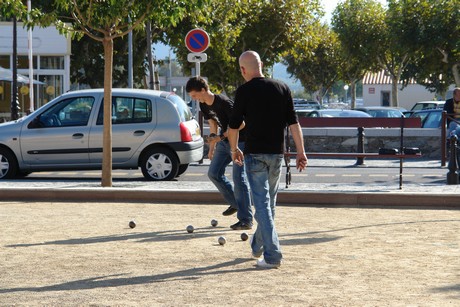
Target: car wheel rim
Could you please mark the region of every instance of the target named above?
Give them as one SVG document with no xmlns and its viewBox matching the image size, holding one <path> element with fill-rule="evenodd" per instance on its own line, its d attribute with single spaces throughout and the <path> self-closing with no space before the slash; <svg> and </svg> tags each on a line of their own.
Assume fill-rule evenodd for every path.
<svg viewBox="0 0 460 307">
<path fill-rule="evenodd" d="M 2 155 L 0 155 L 0 178 L 3 178 L 7 173 L 9 169 L 9 163 L 7 159 Z"/>
<path fill-rule="evenodd" d="M 149 175 L 153 178 L 158 179 L 160 180 L 165 178 L 171 173 L 172 169 L 172 164 L 171 160 L 167 155 L 161 154 L 154 154 L 148 159 L 146 167 Z"/>
</svg>

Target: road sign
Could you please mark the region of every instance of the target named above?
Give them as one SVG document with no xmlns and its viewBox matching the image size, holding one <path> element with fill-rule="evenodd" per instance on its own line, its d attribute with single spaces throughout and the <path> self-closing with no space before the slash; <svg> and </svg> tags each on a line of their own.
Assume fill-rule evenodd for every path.
<svg viewBox="0 0 460 307">
<path fill-rule="evenodd" d="M 205 53 L 189 53 L 187 57 L 187 60 L 190 62 L 200 63 L 201 62 L 206 62 L 207 60 L 207 54 Z"/>
<path fill-rule="evenodd" d="M 205 31 L 201 29 L 197 28 L 188 32 L 185 38 L 185 42 L 187 49 L 191 52 L 195 53 L 199 53 L 203 52 L 208 48 L 209 44 L 209 37 L 206 31 Z"/>
</svg>

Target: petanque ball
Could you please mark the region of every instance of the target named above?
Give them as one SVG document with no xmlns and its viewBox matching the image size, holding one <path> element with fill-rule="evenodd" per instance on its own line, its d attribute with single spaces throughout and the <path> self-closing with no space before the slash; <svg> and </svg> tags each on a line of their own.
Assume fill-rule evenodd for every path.
<svg viewBox="0 0 460 307">
<path fill-rule="evenodd" d="M 186 229 L 188 233 L 193 233 L 194 229 L 195 228 L 191 225 L 188 225 Z"/>
<path fill-rule="evenodd" d="M 247 241 L 249 237 L 247 233 L 245 232 L 244 231 L 241 235 L 241 240 L 243 241 Z"/>
<path fill-rule="evenodd" d="M 211 224 L 214 228 L 215 227 L 218 225 L 218 221 L 214 219 L 212 221 L 211 219 Z"/>
<path fill-rule="evenodd" d="M 222 236 L 218 238 L 218 242 L 221 246 L 222 245 L 226 244 L 226 240 L 225 237 Z"/>
<path fill-rule="evenodd" d="M 136 222 L 133 220 L 132 219 L 129 223 L 129 227 L 131 228 L 135 228 L 136 226 Z"/>
</svg>

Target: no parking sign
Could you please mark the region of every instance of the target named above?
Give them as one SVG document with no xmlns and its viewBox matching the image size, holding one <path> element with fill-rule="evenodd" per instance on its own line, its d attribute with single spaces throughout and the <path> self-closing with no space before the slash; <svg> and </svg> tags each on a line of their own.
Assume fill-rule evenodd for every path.
<svg viewBox="0 0 460 307">
<path fill-rule="evenodd" d="M 188 32 L 185 38 L 185 43 L 188 50 L 193 53 L 200 53 L 204 51 L 208 48 L 209 44 L 209 36 L 206 31 L 203 30 L 199 28 L 197 28 Z"/>
</svg>

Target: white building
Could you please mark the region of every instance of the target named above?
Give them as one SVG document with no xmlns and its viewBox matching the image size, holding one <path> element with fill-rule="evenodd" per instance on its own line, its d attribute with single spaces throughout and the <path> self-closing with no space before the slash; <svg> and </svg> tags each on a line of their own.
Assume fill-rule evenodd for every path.
<svg viewBox="0 0 460 307">
<path fill-rule="evenodd" d="M 391 106 L 391 99 L 392 82 L 391 77 L 383 71 L 376 73 L 367 73 L 363 79 L 363 96 L 364 106 Z M 398 86 L 398 98 L 399 106 L 408 110 L 417 102 L 422 101 L 438 100 L 435 94 L 428 91 L 424 86 L 414 83 L 412 83 L 402 89 L 402 84 Z"/>
<path fill-rule="evenodd" d="M 33 79 L 43 82 L 41 85 L 34 85 L 34 105 L 32 109 L 36 109 L 56 97 L 70 89 L 70 70 L 71 38 L 60 34 L 54 26 L 45 28 L 34 27 L 32 37 L 33 67 Z M 13 22 L 0 22 L 0 67 L 11 70 L 13 66 Z M 22 23 L 17 22 L 17 63 L 18 73 L 29 77 L 28 42 L 28 33 L 27 28 L 24 28 Z M 9 115 L 11 111 L 11 82 L 0 79 L 0 113 L 6 113 Z M 30 109 L 29 84 L 24 84 L 18 83 L 18 97 L 21 115 Z"/>
</svg>

